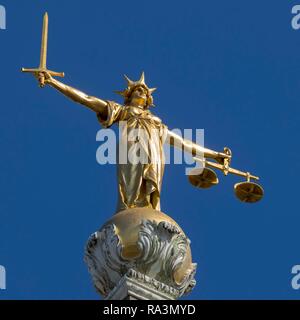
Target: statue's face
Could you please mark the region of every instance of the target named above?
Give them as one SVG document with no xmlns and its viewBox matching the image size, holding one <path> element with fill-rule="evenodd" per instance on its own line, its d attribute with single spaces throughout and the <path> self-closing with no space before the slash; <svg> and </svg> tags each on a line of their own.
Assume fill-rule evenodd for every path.
<svg viewBox="0 0 300 320">
<path fill-rule="evenodd" d="M 147 100 L 147 90 L 141 86 L 139 86 L 132 92 L 131 97 L 131 104 L 135 105 L 146 106 Z"/>
</svg>

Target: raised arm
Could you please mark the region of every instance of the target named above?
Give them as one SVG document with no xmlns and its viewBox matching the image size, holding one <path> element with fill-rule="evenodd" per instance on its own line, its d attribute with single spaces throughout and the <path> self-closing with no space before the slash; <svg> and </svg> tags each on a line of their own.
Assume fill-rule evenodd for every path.
<svg viewBox="0 0 300 320">
<path fill-rule="evenodd" d="M 180 136 L 169 130 L 167 130 L 167 137 L 166 142 L 173 146 L 191 154 L 195 156 L 197 155 L 201 155 L 206 158 L 210 158 L 215 160 L 219 163 L 223 164 L 224 163 L 224 159 L 228 158 L 232 157 L 231 156 L 225 153 L 219 152 L 205 148 L 187 139 L 184 139 Z"/>
<path fill-rule="evenodd" d="M 45 78 L 45 83 L 51 86 L 59 91 L 74 101 L 83 105 L 89 108 L 95 112 L 100 113 L 102 118 L 104 119 L 107 117 L 108 113 L 107 109 L 108 107 L 107 102 L 96 97 L 90 96 L 70 86 L 66 85 L 59 81 L 53 78 L 52 78 L 50 74 L 46 72 L 41 73 Z"/>
</svg>

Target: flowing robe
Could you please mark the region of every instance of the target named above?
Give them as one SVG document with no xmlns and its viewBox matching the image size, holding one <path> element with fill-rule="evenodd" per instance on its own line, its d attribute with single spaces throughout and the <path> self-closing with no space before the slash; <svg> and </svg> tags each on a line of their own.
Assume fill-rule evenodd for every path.
<svg viewBox="0 0 300 320">
<path fill-rule="evenodd" d="M 107 101 L 108 105 L 108 115 L 106 119 L 102 118 L 101 114 L 97 114 L 98 120 L 106 129 L 115 123 L 118 123 L 121 132 L 117 155 L 118 197 L 117 212 L 130 208 L 139 207 L 149 207 L 160 211 L 160 197 L 164 167 L 164 157 L 163 144 L 167 135 L 167 127 L 162 123 L 161 119 L 155 116 L 148 110 L 128 105 L 124 106 L 112 101 Z"/>
</svg>

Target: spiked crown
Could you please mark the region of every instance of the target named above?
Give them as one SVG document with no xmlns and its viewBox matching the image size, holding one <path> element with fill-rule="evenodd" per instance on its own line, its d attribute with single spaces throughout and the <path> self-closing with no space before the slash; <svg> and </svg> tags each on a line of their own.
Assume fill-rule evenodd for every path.
<svg viewBox="0 0 300 320">
<path fill-rule="evenodd" d="M 155 88 L 150 88 L 146 85 L 145 80 L 145 76 L 143 71 L 140 78 L 138 81 L 134 81 L 130 80 L 125 74 L 124 76 L 127 82 L 127 87 L 125 90 L 121 91 L 116 91 L 114 92 L 123 96 L 125 100 L 125 104 L 127 104 L 129 102 L 132 92 L 138 87 L 143 87 L 147 92 L 147 98 L 146 105 L 149 106 L 154 106 L 153 104 L 153 100 L 152 93 L 157 89 Z"/>
</svg>

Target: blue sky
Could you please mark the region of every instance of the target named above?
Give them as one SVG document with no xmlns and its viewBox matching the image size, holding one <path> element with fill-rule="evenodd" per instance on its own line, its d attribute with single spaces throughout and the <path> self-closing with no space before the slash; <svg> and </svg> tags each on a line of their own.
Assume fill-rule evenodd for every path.
<svg viewBox="0 0 300 320">
<path fill-rule="evenodd" d="M 39 89 L 33 76 L 19 72 L 21 67 L 38 66 L 42 17 L 45 10 L 50 14 L 48 68 L 67 73 L 64 82 L 101 98 L 122 101 L 112 91 L 124 88 L 123 73 L 136 80 L 144 69 L 149 87 L 159 87 L 154 96 L 156 107 L 153 111 L 171 128 L 205 128 L 205 146 L 219 151 L 226 145 L 233 150 L 232 166 L 260 175 L 266 197 L 258 204 L 245 204 L 235 200 L 232 186 L 241 179 L 219 175 L 220 185 L 208 190 L 193 189 L 184 173 L 185 166 L 167 165 L 163 182 L 162 209 L 179 223 L 191 240 L 193 260 L 198 263 L 197 286 L 187 298 L 194 299 L 300 299 L 300 292 L 291 288 L 292 265 L 300 264 L 299 235 L 300 216 L 298 207 L 299 167 L 300 32 L 291 28 L 291 8 L 300 1 L 195 1 L 65 1 L 0 1 L 7 11 L 7 30 L 0 30 L 0 68 L 1 72 L 0 135 L 0 262 L 7 270 L 7 290 L 0 292 L 0 299 L 98 299 L 83 260 L 83 248 L 90 234 L 98 229 L 114 212 L 117 197 L 116 190 L 115 167 L 110 164 L 104 167 L 97 164 L 95 157 L 99 143 L 95 138 L 100 126 L 92 112 L 68 100 L 52 88 Z"/>
</svg>

